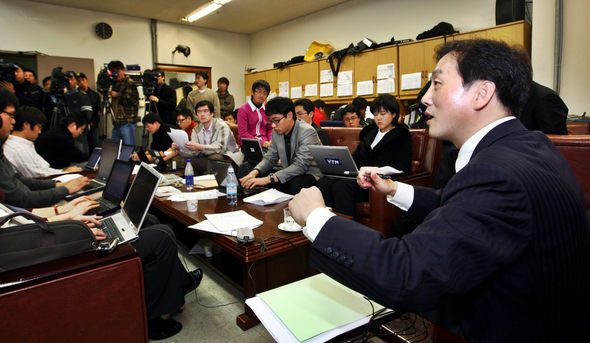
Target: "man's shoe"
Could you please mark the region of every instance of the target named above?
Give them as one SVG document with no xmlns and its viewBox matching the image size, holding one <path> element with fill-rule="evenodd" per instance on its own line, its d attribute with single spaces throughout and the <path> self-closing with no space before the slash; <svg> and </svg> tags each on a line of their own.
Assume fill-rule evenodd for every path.
<svg viewBox="0 0 590 343">
<path fill-rule="evenodd" d="M 185 291 L 184 293 L 185 295 L 198 287 L 203 277 L 203 273 L 201 269 L 199 268 L 198 268 L 193 271 L 189 273 L 192 283 Z"/>
<path fill-rule="evenodd" d="M 148 321 L 148 335 L 150 340 L 162 340 L 170 337 L 176 334 L 181 331 L 182 327 L 181 323 L 171 318 L 165 319 L 158 317 Z"/>
</svg>

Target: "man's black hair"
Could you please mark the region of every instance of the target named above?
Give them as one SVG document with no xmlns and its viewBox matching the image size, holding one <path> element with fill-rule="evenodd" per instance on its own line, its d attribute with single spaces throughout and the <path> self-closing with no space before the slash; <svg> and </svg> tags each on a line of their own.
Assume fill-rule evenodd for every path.
<svg viewBox="0 0 590 343">
<path fill-rule="evenodd" d="M 185 107 L 181 107 L 176 115 L 177 118 L 180 115 L 184 116 L 185 118 L 189 117 L 194 120 L 194 117 L 192 113 L 189 109 Z"/>
<path fill-rule="evenodd" d="M 29 68 L 25 68 L 27 69 L 23 69 L 23 72 L 30 72 L 34 75 L 35 79 L 37 79 L 37 75 L 36 72 Z"/>
<path fill-rule="evenodd" d="M 44 85 L 48 80 L 51 80 L 51 76 L 46 76 L 48 77 L 43 78 L 42 84 Z"/>
<path fill-rule="evenodd" d="M 163 121 L 161 118 L 157 113 L 153 112 L 150 112 L 144 116 L 142 120 L 142 123 L 145 124 L 147 123 L 152 124 L 155 122 L 159 122 L 161 125 Z"/>
<path fill-rule="evenodd" d="M 475 80 L 486 80 L 494 82 L 500 102 L 514 115 L 518 115 L 522 106 L 526 103 L 532 81 L 532 73 L 529 56 L 520 48 L 511 47 L 504 42 L 481 39 L 473 40 L 459 40 L 450 42 L 437 49 L 436 54 L 437 60 L 450 53 L 456 58 L 459 75 L 463 78 L 463 87 L 469 87 Z"/>
<path fill-rule="evenodd" d="M 343 119 L 345 114 L 346 116 L 346 113 L 352 113 L 357 114 L 358 117 L 361 118 L 361 116 L 358 112 L 358 110 L 356 106 L 352 104 L 349 104 L 345 106 L 342 112 L 342 117 Z"/>
<path fill-rule="evenodd" d="M 253 93 L 257 90 L 255 89 L 261 88 L 265 89 L 267 93 L 270 93 L 270 87 L 269 83 L 265 80 L 257 80 L 253 83 L 252 88 L 252 93 Z"/>
<path fill-rule="evenodd" d="M 116 69 L 124 70 L 125 68 L 124 64 L 120 61 L 116 60 L 112 60 L 114 61 L 109 62 L 108 67 L 109 70 Z"/>
<path fill-rule="evenodd" d="M 0 88 L 0 111 L 5 111 L 6 107 L 11 105 L 16 108 L 19 106 L 19 101 L 17 97 L 11 92 L 4 88 Z"/>
<path fill-rule="evenodd" d="M 195 105 L 195 114 L 198 108 L 203 106 L 207 106 L 210 112 L 213 113 L 214 113 L 214 104 L 207 100 L 203 100 L 199 102 Z"/>
<path fill-rule="evenodd" d="M 37 107 L 23 105 L 17 108 L 15 112 L 15 120 L 14 131 L 22 131 L 24 123 L 29 123 L 31 129 L 38 125 L 44 125 L 47 121 L 45 116 Z"/>
<path fill-rule="evenodd" d="M 294 102 L 293 106 L 303 106 L 304 110 L 309 114 L 313 116 L 315 108 L 314 104 L 308 99 L 299 99 Z"/>
<path fill-rule="evenodd" d="M 193 90 L 192 86 L 188 85 L 184 85 L 186 86 L 183 86 L 182 91 L 183 89 L 183 96 L 186 97 L 187 97 L 189 93 Z"/>
<path fill-rule="evenodd" d="M 195 77 L 201 76 L 206 82 L 209 80 L 209 77 L 207 73 L 203 71 L 197 71 L 195 75 Z"/>
<path fill-rule="evenodd" d="M 354 99 L 353 99 L 352 103 L 358 110 L 365 109 L 369 105 L 368 101 L 364 98 L 359 96 Z"/>
<path fill-rule="evenodd" d="M 400 111 L 399 104 L 395 97 L 389 94 L 382 94 L 377 97 L 370 105 L 370 109 L 373 114 L 374 115 L 382 109 L 389 111 L 393 116 L 393 125 L 396 125 L 398 122 Z"/>
<path fill-rule="evenodd" d="M 78 128 L 89 123 L 89 121 L 85 114 L 79 111 L 72 111 L 65 120 L 66 127 L 70 125 L 68 124 L 75 123 L 76 127 Z"/>
<path fill-rule="evenodd" d="M 280 114 L 286 117 L 290 111 L 295 119 L 294 106 L 292 100 L 288 98 L 284 97 L 275 97 L 269 101 L 266 105 L 265 112 L 268 117 L 275 114 Z"/>
<path fill-rule="evenodd" d="M 228 87 L 230 83 L 229 82 L 228 78 L 226 77 L 222 77 L 218 79 L 217 83 L 218 85 L 221 81 L 221 83 L 225 83 Z"/>
<path fill-rule="evenodd" d="M 317 101 L 316 99 L 313 103 L 316 108 L 324 108 L 326 104 L 325 103 L 323 100 L 319 99 Z"/>
<path fill-rule="evenodd" d="M 225 112 L 224 116 L 223 117 L 224 121 L 227 116 L 232 116 L 236 121 L 237 119 L 237 111 L 233 111 L 235 112 Z"/>
</svg>

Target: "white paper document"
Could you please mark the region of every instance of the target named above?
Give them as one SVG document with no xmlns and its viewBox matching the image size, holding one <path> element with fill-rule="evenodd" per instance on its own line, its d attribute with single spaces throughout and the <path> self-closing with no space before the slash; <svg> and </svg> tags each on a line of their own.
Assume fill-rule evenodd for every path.
<svg viewBox="0 0 590 343">
<path fill-rule="evenodd" d="M 379 65 L 377 67 L 377 79 L 382 79 L 393 78 L 395 75 L 395 66 L 394 62 L 389 64 L 385 64 Z"/>
<path fill-rule="evenodd" d="M 357 82 L 357 96 L 366 95 L 372 95 L 373 93 L 373 81 L 369 80 L 370 81 L 361 81 Z"/>
<path fill-rule="evenodd" d="M 320 83 L 334 82 L 333 81 L 333 74 L 331 70 L 327 69 L 328 70 L 321 70 L 320 73 Z"/>
<path fill-rule="evenodd" d="M 353 82 L 353 71 L 342 71 L 338 73 L 338 85 L 352 84 Z"/>
<path fill-rule="evenodd" d="M 174 194 L 167 199 L 168 200 L 175 202 L 190 200 L 200 200 L 215 199 L 225 194 L 218 192 L 215 188 L 215 190 L 204 191 L 198 192 L 183 192 Z"/>
<path fill-rule="evenodd" d="M 378 168 L 383 175 L 389 175 L 400 174 L 404 172 L 399 170 L 398 170 L 390 166 L 386 166 Z"/>
<path fill-rule="evenodd" d="M 240 228 L 251 228 L 253 229 L 263 224 L 262 221 L 250 215 L 246 212 L 242 210 L 236 211 L 223 213 L 209 214 L 205 214 L 205 216 L 219 231 L 226 232 L 239 229 Z"/>
<path fill-rule="evenodd" d="M 189 228 L 197 230 L 209 232 L 231 236 L 233 237 L 232 232 L 228 231 L 226 232 L 218 230 L 209 220 L 206 220 L 199 222 L 190 226 L 189 227 Z"/>
<path fill-rule="evenodd" d="M 309 84 L 305 85 L 305 97 L 314 97 L 318 95 L 318 84 Z"/>
<path fill-rule="evenodd" d="M 58 176 L 53 178 L 53 180 L 64 183 L 70 181 L 79 177 L 83 177 L 81 176 L 83 175 L 76 173 L 72 174 L 66 174 Z"/>
<path fill-rule="evenodd" d="M 337 89 L 337 96 L 352 96 L 353 94 L 353 85 L 351 84 L 338 84 Z"/>
<path fill-rule="evenodd" d="M 175 129 L 171 128 L 169 133 L 168 134 L 172 140 L 181 150 L 182 151 L 188 151 L 185 147 L 184 149 L 185 144 L 189 142 L 189 138 L 186 132 L 186 131 L 179 129 Z"/>
<path fill-rule="evenodd" d="M 177 188 L 172 186 L 162 186 L 157 188 L 156 195 L 157 197 L 170 196 L 174 194 L 182 193 L 180 192 L 182 191 Z"/>
<path fill-rule="evenodd" d="M 279 191 L 273 188 L 267 190 L 257 194 L 248 197 L 243 199 L 244 202 L 259 205 L 268 205 L 280 203 L 289 200 L 293 198 L 293 195 L 287 194 Z"/>
<path fill-rule="evenodd" d="M 282 97 L 289 97 L 289 81 L 285 81 L 283 82 L 279 82 L 279 96 Z"/>
<path fill-rule="evenodd" d="M 416 72 L 418 73 L 404 74 L 402 75 L 401 82 L 401 90 L 421 89 L 421 81 L 422 75 L 420 72 Z"/>
<path fill-rule="evenodd" d="M 395 91 L 395 79 L 393 78 L 390 78 L 386 79 L 382 79 L 377 81 L 377 93 L 379 94 L 390 93 L 394 93 Z"/>
<path fill-rule="evenodd" d="M 333 88 L 333 83 L 326 83 L 320 85 L 320 97 L 329 97 L 334 95 Z"/>
<path fill-rule="evenodd" d="M 293 99 L 297 99 L 302 98 L 302 87 L 300 86 L 296 86 L 298 87 L 292 87 L 291 90 L 291 98 Z"/>
</svg>

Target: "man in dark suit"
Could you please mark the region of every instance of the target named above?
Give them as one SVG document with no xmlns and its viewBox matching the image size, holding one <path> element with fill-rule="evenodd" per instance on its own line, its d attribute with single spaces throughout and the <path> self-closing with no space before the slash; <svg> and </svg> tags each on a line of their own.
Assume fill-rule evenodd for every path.
<svg viewBox="0 0 590 343">
<path fill-rule="evenodd" d="M 549 88 L 539 84 L 533 81 L 527 102 L 523 108 L 519 118 L 527 129 L 532 130 L 538 130 L 547 134 L 556 134 L 567 135 L 567 128 L 566 124 L 568 112 L 568 108 L 561 98 L 556 92 Z"/>
<path fill-rule="evenodd" d="M 55 127 L 39 137 L 35 142 L 35 147 L 37 151 L 46 161 L 50 163 L 51 167 L 60 169 L 69 167 L 71 164 L 85 161 L 88 159 L 88 155 L 80 150 L 75 145 L 75 139 L 80 136 L 85 129 L 88 123 L 87 116 L 79 112 L 71 112 L 63 124 Z"/>
<path fill-rule="evenodd" d="M 289 206 L 295 219 L 306 226 L 303 233 L 313 241 L 311 260 L 314 267 L 346 285 L 397 311 L 428 312 L 427 318 L 471 342 L 590 342 L 590 330 L 585 323 L 590 302 L 590 236 L 583 192 L 567 162 L 543 133 L 527 130 L 514 116 L 526 101 L 531 80 L 530 62 L 525 54 L 500 42 L 484 40 L 451 41 L 437 51 L 438 63 L 432 75 L 432 85 L 422 100 L 426 107 L 431 136 L 450 141 L 460 149 L 455 167 L 457 171 L 443 190 L 412 186 L 379 178 L 374 167 L 361 168 L 357 182 L 364 188 L 373 187 L 422 223 L 411 233 L 399 238 L 384 239 L 381 234 L 359 224 L 334 216 L 326 210 L 318 190 L 314 188 L 304 190 L 293 199 Z"/>
<path fill-rule="evenodd" d="M 176 91 L 165 83 L 165 73 L 161 70 L 154 70 L 155 77 L 157 81 L 157 86 L 155 87 L 154 94 L 149 96 L 149 100 L 154 103 L 160 118 L 171 127 L 177 127 L 176 122 L 176 114 L 175 110 L 177 103 Z"/>
</svg>

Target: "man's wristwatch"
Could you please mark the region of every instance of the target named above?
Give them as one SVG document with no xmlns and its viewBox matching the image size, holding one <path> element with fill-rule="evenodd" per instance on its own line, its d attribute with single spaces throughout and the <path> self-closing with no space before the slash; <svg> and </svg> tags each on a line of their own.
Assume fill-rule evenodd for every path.
<svg viewBox="0 0 590 343">
<path fill-rule="evenodd" d="M 278 182 L 278 178 L 276 177 L 274 173 L 270 173 L 269 176 L 271 183 L 276 183 Z"/>
</svg>

